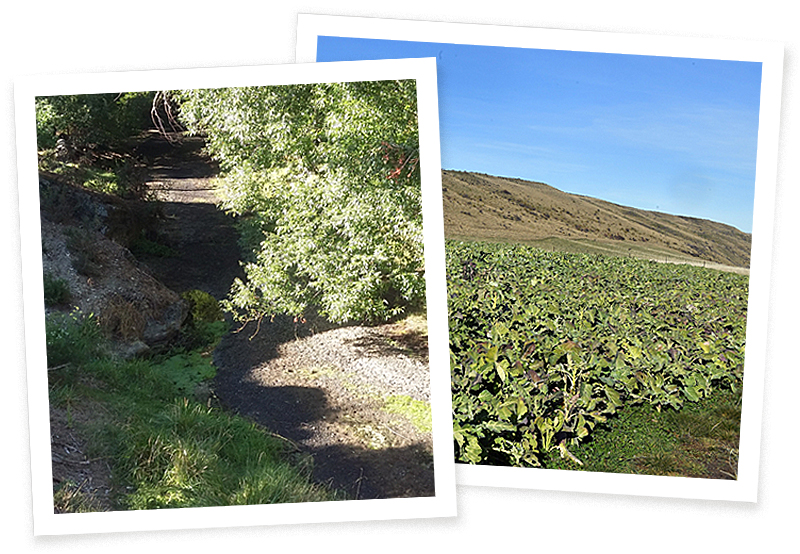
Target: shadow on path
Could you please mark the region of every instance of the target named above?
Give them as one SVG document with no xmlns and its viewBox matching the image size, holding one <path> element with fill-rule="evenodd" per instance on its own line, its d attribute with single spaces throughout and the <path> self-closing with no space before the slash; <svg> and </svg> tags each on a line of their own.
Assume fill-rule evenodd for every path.
<svg viewBox="0 0 800 554">
<path fill-rule="evenodd" d="M 314 457 L 313 479 L 346 492 L 351 499 L 429 496 L 434 494 L 433 465 L 429 446 L 414 443 L 392 448 L 369 449 L 345 440 L 336 441 L 344 436 L 332 422 L 350 417 L 340 413 L 326 390 L 317 386 L 265 385 L 253 377 L 253 370 L 276 358 L 279 345 L 297 339 L 298 330 L 291 318 L 278 316 L 271 322 L 264 321 L 254 338 L 255 324 L 224 337 L 213 354 L 217 372 L 213 390 L 223 406 L 294 442 Z M 220 300 L 227 295 L 234 278 L 244 278 L 237 232 L 230 217 L 216 207 L 210 180 L 218 170 L 201 154 L 202 141 L 192 139 L 172 144 L 160 137 L 150 137 L 139 148 L 139 153 L 148 159 L 150 187 L 162 201 L 156 241 L 174 250 L 175 255 L 165 257 L 143 254 L 137 256 L 161 282 L 178 292 L 200 288 Z M 364 346 L 368 349 L 392 348 L 376 343 Z"/>
<path fill-rule="evenodd" d="M 346 492 L 350 498 L 365 499 L 434 496 L 433 464 L 429 447 L 415 443 L 397 447 L 371 449 L 355 444 L 344 435 L 331 432 L 330 427 L 347 419 L 351 414 L 341 413 L 332 404 L 327 392 L 322 388 L 303 386 L 266 386 L 253 377 L 254 370 L 277 356 L 280 344 L 295 339 L 293 322 L 290 318 L 276 317 L 275 321 L 262 323 L 261 331 L 251 339 L 253 330 L 247 327 L 241 333 L 226 335 L 214 353 L 215 364 L 218 368 L 214 392 L 225 407 L 246 417 L 296 443 L 314 458 L 314 480 Z M 324 440 L 320 440 L 320 434 L 325 434 Z"/>
</svg>

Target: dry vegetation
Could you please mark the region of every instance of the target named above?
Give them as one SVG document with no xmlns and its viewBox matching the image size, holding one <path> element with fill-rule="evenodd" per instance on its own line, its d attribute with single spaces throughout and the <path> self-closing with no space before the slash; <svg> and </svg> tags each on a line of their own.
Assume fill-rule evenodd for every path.
<svg viewBox="0 0 800 554">
<path fill-rule="evenodd" d="M 740 268 L 749 268 L 751 236 L 730 226 L 712 221 L 630 208 L 592 198 L 566 193 L 542 183 L 465 172 L 445 170 L 443 174 L 445 232 L 448 238 L 534 243 L 538 243 L 547 248 L 583 252 L 608 253 L 660 260 L 698 263 L 707 262 Z"/>
</svg>

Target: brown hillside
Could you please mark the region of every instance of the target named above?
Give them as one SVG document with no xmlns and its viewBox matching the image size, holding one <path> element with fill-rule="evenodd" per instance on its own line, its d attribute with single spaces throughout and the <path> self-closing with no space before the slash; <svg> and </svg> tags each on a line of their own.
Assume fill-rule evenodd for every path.
<svg viewBox="0 0 800 554">
<path fill-rule="evenodd" d="M 607 247 L 615 252 L 651 253 L 654 258 L 669 254 L 688 261 L 695 260 L 740 267 L 750 267 L 751 235 L 730 226 L 708 220 L 631 208 L 592 198 L 563 192 L 543 183 L 459 171 L 443 170 L 443 187 L 445 235 L 450 238 L 527 242 L 541 241 L 545 239 L 565 239 L 574 243 L 591 243 L 600 248 Z"/>
</svg>

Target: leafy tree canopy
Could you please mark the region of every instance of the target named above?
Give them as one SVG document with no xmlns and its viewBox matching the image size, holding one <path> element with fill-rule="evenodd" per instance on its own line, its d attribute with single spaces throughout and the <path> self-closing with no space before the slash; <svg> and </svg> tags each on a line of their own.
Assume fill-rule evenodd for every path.
<svg viewBox="0 0 800 554">
<path fill-rule="evenodd" d="M 71 146 L 79 150 L 91 145 L 108 146 L 119 140 L 132 135 L 151 125 L 150 114 L 154 96 L 154 92 L 135 92 L 131 93 L 120 93 L 92 94 L 36 97 L 37 138 L 39 148 L 53 148 L 58 137 L 62 136 L 69 140 Z"/>
<path fill-rule="evenodd" d="M 224 175 L 219 188 L 224 208 L 245 222 L 244 241 L 252 255 L 245 265 L 246 281 L 236 280 L 225 305 L 243 322 L 279 312 L 300 316 L 312 308 L 334 321 L 382 321 L 424 301 L 424 274 L 416 92 L 414 80 L 277 86 L 184 91 L 172 93 L 181 104 L 180 118 L 190 131 L 205 135 L 210 153 L 219 161 Z"/>
</svg>

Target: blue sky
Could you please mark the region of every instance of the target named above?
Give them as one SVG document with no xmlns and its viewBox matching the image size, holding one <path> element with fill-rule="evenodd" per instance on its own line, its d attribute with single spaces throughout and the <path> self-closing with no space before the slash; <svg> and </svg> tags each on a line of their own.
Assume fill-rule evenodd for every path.
<svg viewBox="0 0 800 554">
<path fill-rule="evenodd" d="M 430 57 L 437 57 L 442 167 L 540 181 L 564 191 L 586 195 L 629 206 L 715 220 L 751 233 L 755 174 L 761 70 L 761 63 L 515 48 L 330 37 L 318 37 L 317 61 Z"/>
</svg>

